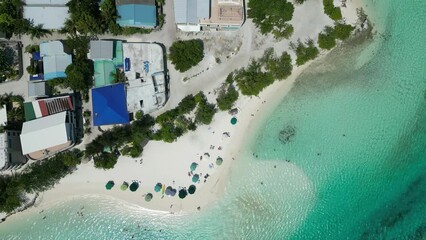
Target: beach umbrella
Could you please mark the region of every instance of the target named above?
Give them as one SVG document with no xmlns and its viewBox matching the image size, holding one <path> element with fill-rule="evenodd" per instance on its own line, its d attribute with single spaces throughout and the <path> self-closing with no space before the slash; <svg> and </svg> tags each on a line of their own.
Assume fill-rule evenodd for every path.
<svg viewBox="0 0 426 240">
<path fill-rule="evenodd" d="M 192 178 L 192 182 L 194 182 L 195 183 L 199 181 L 199 175 L 198 174 L 194 174 Z"/>
<path fill-rule="evenodd" d="M 183 199 L 184 198 L 187 196 L 187 191 L 185 189 L 181 189 L 179 192 L 179 198 Z"/>
<path fill-rule="evenodd" d="M 150 202 L 152 200 L 153 196 L 151 193 L 147 193 L 149 194 L 146 194 L 145 199 L 145 201 Z"/>
<path fill-rule="evenodd" d="M 133 182 L 130 186 L 130 188 L 129 186 L 130 191 L 134 192 L 138 189 L 139 185 L 138 182 Z"/>
<path fill-rule="evenodd" d="M 192 171 L 195 171 L 198 165 L 197 163 L 193 162 L 190 167 L 191 172 Z"/>
<path fill-rule="evenodd" d="M 155 187 L 154 188 L 155 192 L 160 192 L 162 189 L 162 184 L 161 183 L 157 183 Z"/>
<path fill-rule="evenodd" d="M 172 191 L 173 193 L 173 188 L 170 186 L 168 186 L 165 191 L 166 196 L 167 195 L 171 195 Z"/>
<path fill-rule="evenodd" d="M 231 124 L 234 125 L 237 123 L 237 118 L 233 117 L 231 120 Z"/>
<path fill-rule="evenodd" d="M 124 191 L 128 188 L 129 184 L 128 183 L 124 181 L 120 188 L 123 192 Z"/>
<path fill-rule="evenodd" d="M 216 164 L 220 166 L 223 162 L 223 159 L 220 157 L 219 156 L 216 160 Z"/>
<path fill-rule="evenodd" d="M 176 195 L 177 191 L 176 189 L 172 189 L 170 193 L 170 197 L 171 195 L 172 197 Z"/>
<path fill-rule="evenodd" d="M 110 180 L 112 181 L 108 181 L 108 182 L 105 187 L 106 187 L 107 190 L 111 190 L 111 188 L 115 185 L 114 181 Z"/>
<path fill-rule="evenodd" d="M 196 190 L 196 186 L 194 185 L 190 185 L 188 189 L 188 193 L 190 194 L 194 194 Z"/>
</svg>

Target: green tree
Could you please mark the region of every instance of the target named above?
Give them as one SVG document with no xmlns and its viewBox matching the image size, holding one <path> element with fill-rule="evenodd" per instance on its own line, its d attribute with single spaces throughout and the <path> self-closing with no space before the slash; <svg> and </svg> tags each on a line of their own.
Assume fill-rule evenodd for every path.
<svg viewBox="0 0 426 240">
<path fill-rule="evenodd" d="M 38 39 L 42 37 L 53 34 L 51 32 L 51 31 L 44 29 L 42 24 L 38 24 L 40 25 L 33 26 L 29 28 L 28 33 L 30 34 L 31 38 L 32 39 L 36 38 Z"/>
<path fill-rule="evenodd" d="M 247 95 L 251 96 L 256 95 L 256 96 L 266 87 L 272 84 L 274 81 L 273 75 L 271 73 L 262 71 L 262 65 L 254 60 L 249 64 L 249 66 L 236 72 L 234 79 L 236 82 L 238 87 L 243 95 Z"/>
<path fill-rule="evenodd" d="M 118 158 L 118 154 L 114 153 L 106 153 L 104 152 L 99 155 L 100 156 L 96 156 L 92 159 L 94 159 L 94 165 L 96 168 L 105 169 L 110 169 L 114 168 L 114 167 L 117 162 Z"/>
<path fill-rule="evenodd" d="M 178 105 L 177 109 L 178 109 L 179 114 L 185 114 L 189 113 L 194 110 L 197 104 L 193 95 L 191 94 L 181 100 L 181 101 Z"/>
<path fill-rule="evenodd" d="M 74 62 L 67 67 L 65 71 L 65 72 L 67 76 L 65 81 L 65 85 L 69 87 L 75 91 L 85 91 L 87 90 L 91 87 L 92 83 L 92 69 L 89 61 L 85 60 L 87 61 Z"/>
<path fill-rule="evenodd" d="M 303 43 L 299 40 L 297 44 L 298 45 L 292 46 L 295 50 L 297 58 L 295 63 L 299 66 L 304 64 L 309 61 L 314 59 L 318 56 L 319 52 L 319 50 L 315 46 L 313 40 L 309 39 L 310 40 L 307 40 L 305 44 Z"/>
<path fill-rule="evenodd" d="M 68 28 L 71 22 L 74 26 L 73 28 L 81 34 L 99 34 L 104 32 L 105 30 L 103 27 L 102 20 L 100 12 L 99 2 L 91 0 L 71 0 L 66 4 L 69 8 L 70 18 L 70 23 L 65 24 Z M 65 30 L 70 30 L 69 28 Z"/>
<path fill-rule="evenodd" d="M 336 46 L 336 39 L 335 41 L 336 36 L 334 28 L 330 27 L 331 26 L 326 26 L 323 32 L 319 33 L 318 40 L 318 44 L 320 48 L 329 50 Z"/>
<path fill-rule="evenodd" d="M 216 99 L 218 107 L 221 111 L 229 110 L 233 107 L 234 103 L 238 100 L 239 94 L 238 92 L 232 84 L 229 84 L 227 88 L 225 86 L 219 91 L 218 98 Z"/>
<path fill-rule="evenodd" d="M 195 116 L 195 122 L 207 125 L 211 123 L 215 114 L 217 110 L 214 106 L 216 105 L 208 102 L 206 97 L 205 96 L 201 91 L 198 95 L 201 97 L 201 101 L 198 104 L 197 111 L 196 109 Z"/>
<path fill-rule="evenodd" d="M 324 13 L 330 17 L 333 20 L 337 21 L 342 19 L 341 9 L 339 7 L 335 7 L 334 5 L 334 1 L 332 0 L 323 0 L 324 9 Z"/>
<path fill-rule="evenodd" d="M 203 59 L 204 55 L 203 42 L 199 39 L 195 39 L 191 40 L 185 40 L 187 41 L 180 40 L 173 43 L 169 50 L 170 52 L 169 57 L 172 63 L 178 71 L 183 72 L 187 71 L 192 67 L 196 65 Z"/>
<path fill-rule="evenodd" d="M 116 22 L 119 18 L 116 8 L 116 5 L 115 0 L 104 0 L 100 5 L 102 22 L 103 20 L 104 29 L 108 29 L 112 34 L 117 35 L 121 34 L 122 30 L 120 26 Z"/>
<path fill-rule="evenodd" d="M 57 157 L 62 158 L 63 163 L 68 167 L 74 167 L 80 164 L 81 163 L 81 159 L 83 154 L 79 150 L 75 149 L 74 150 L 61 153 L 57 155 Z"/>
<path fill-rule="evenodd" d="M 350 25 L 346 24 L 337 23 L 335 27 L 335 36 L 336 38 L 341 40 L 345 40 L 350 37 L 351 32 L 356 28 Z"/>
<path fill-rule="evenodd" d="M 292 69 L 293 68 L 292 63 L 291 57 L 287 52 L 283 52 L 281 56 L 278 58 L 274 55 L 272 47 L 269 51 L 272 51 L 272 53 L 267 53 L 268 50 L 265 51 L 265 55 L 268 55 L 265 63 L 266 65 L 266 70 L 270 73 L 271 73 L 274 79 L 282 80 L 287 78 L 287 77 L 291 75 Z"/>
<path fill-rule="evenodd" d="M 248 3 L 248 17 L 253 19 L 253 21 L 260 30 L 262 34 L 273 33 L 277 39 L 283 37 L 288 38 L 293 33 L 293 28 L 290 24 L 286 23 L 291 20 L 293 16 L 294 11 L 294 7 L 292 3 L 285 0 L 250 0 Z"/>
</svg>

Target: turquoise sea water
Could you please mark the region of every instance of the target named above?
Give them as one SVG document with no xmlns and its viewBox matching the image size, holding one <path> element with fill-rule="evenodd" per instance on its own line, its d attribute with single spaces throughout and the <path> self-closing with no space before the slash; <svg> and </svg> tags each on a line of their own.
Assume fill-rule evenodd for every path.
<svg viewBox="0 0 426 240">
<path fill-rule="evenodd" d="M 182 215 L 143 211 L 139 208 L 113 199 L 85 196 L 62 202 L 41 213 L 27 212 L 0 225 L 0 239 L 133 239 L 255 239 L 426 239 L 426 23 L 426 0 L 399 0 L 385 1 L 365 0 L 376 15 L 381 30 L 372 39 L 339 49 L 319 64 L 315 64 L 299 78 L 295 87 L 260 125 L 258 130 L 248 135 L 253 139 L 235 164 L 223 198 L 210 208 L 193 215 Z M 295 128 L 295 134 L 289 143 L 283 144 L 279 139 L 279 132 L 289 126 Z"/>
</svg>

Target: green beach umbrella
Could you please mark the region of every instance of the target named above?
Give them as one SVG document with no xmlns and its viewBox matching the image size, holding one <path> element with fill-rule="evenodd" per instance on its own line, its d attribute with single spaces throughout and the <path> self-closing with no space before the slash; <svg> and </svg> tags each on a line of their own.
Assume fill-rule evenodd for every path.
<svg viewBox="0 0 426 240">
<path fill-rule="evenodd" d="M 194 185 L 190 185 L 188 189 L 188 193 L 190 194 L 194 194 L 196 190 L 196 186 Z"/>
<path fill-rule="evenodd" d="M 184 198 L 186 197 L 188 193 L 187 192 L 185 189 L 181 189 L 179 192 L 179 198 L 183 199 Z"/>
<path fill-rule="evenodd" d="M 160 192 L 162 189 L 162 184 L 161 183 L 157 183 L 155 187 L 154 188 L 155 192 Z"/>
<path fill-rule="evenodd" d="M 237 122 L 237 118 L 233 117 L 230 122 L 231 122 L 232 125 L 235 125 Z"/>
<path fill-rule="evenodd" d="M 133 182 L 130 186 L 130 188 L 129 186 L 130 191 L 134 192 L 138 189 L 139 185 L 137 182 Z"/>
<path fill-rule="evenodd" d="M 219 156 L 216 160 L 216 164 L 220 166 L 223 162 L 223 159 L 220 157 Z"/>
<path fill-rule="evenodd" d="M 145 197 L 145 201 L 150 202 L 152 200 L 153 196 L 151 193 L 148 193 Z"/>
<path fill-rule="evenodd" d="M 198 174 L 194 174 L 192 178 L 192 182 L 194 182 L 195 183 L 199 181 L 199 175 Z"/>
<path fill-rule="evenodd" d="M 124 181 L 120 188 L 123 192 L 124 191 L 129 187 L 129 184 L 128 183 Z"/>
<path fill-rule="evenodd" d="M 107 190 L 111 190 L 111 188 L 115 185 L 114 180 L 113 182 L 112 180 L 108 182 L 105 187 L 106 187 Z"/>
<path fill-rule="evenodd" d="M 192 171 L 195 171 L 198 165 L 197 163 L 193 162 L 190 167 L 191 172 Z"/>
</svg>

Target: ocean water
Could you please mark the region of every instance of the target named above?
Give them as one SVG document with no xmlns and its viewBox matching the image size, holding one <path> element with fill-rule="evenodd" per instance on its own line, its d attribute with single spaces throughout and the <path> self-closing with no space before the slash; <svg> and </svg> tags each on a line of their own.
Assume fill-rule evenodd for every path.
<svg viewBox="0 0 426 240">
<path fill-rule="evenodd" d="M 295 87 L 268 116 L 259 123 L 259 128 L 248 135 L 250 139 L 244 152 L 235 163 L 223 198 L 209 208 L 195 214 L 185 215 L 146 211 L 136 206 L 108 198 L 99 198 L 95 196 L 81 196 L 61 202 L 52 208 L 39 213 L 31 210 L 0 224 L 0 239 L 280 239 L 426 239 L 426 23 L 426 0 L 392 0 L 387 1 L 365 0 L 374 14 L 377 33 L 370 39 L 364 40 L 356 39 L 348 46 L 337 49 L 320 63 L 315 64 L 300 76 Z M 280 131 L 293 128 L 295 134 L 284 144 L 280 139 Z"/>
</svg>

